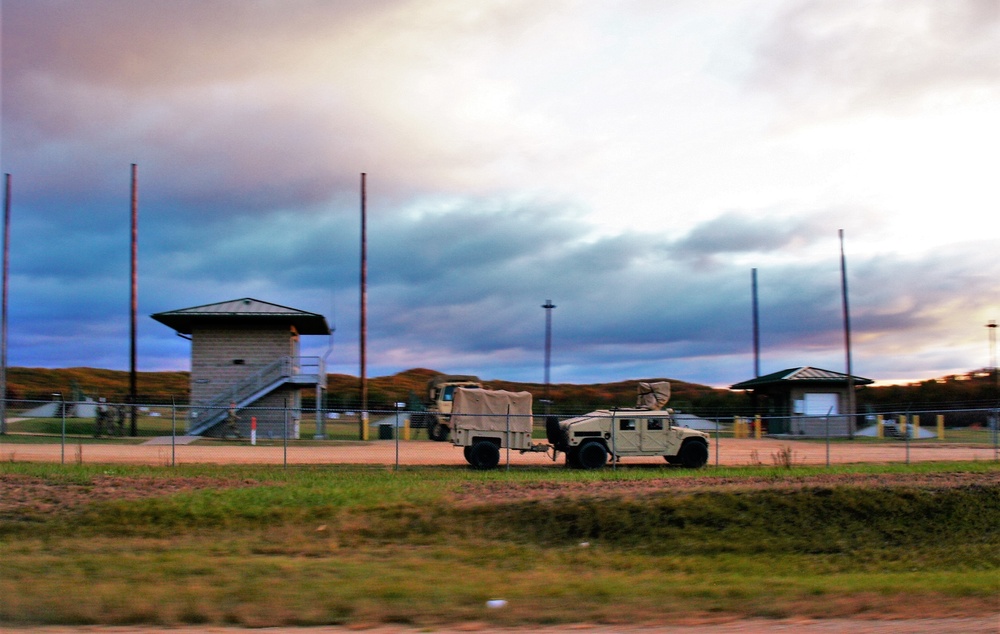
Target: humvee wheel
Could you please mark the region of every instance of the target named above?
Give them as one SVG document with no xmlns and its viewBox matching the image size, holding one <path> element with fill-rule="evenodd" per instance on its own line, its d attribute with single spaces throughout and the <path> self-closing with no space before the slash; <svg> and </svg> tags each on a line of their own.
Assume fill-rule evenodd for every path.
<svg viewBox="0 0 1000 634">
<path fill-rule="evenodd" d="M 480 470 L 487 470 L 495 468 L 498 465 L 500 456 L 499 448 L 492 442 L 481 440 L 472 445 L 469 452 L 469 461 L 473 468 Z"/>
<path fill-rule="evenodd" d="M 568 447 L 565 453 L 566 457 L 566 466 L 573 468 L 580 468 L 579 459 L 579 447 Z"/>
<path fill-rule="evenodd" d="M 472 447 L 470 446 L 465 446 L 463 449 L 463 453 L 466 460 L 470 464 L 472 464 L 471 451 Z"/>
<path fill-rule="evenodd" d="M 581 468 L 588 469 L 597 469 L 601 468 L 607 463 L 608 457 L 607 449 L 600 443 L 595 441 L 591 441 L 585 443 L 579 447 L 577 461 Z"/>
<path fill-rule="evenodd" d="M 428 421 L 428 427 L 427 428 L 429 439 L 440 442 L 444 442 L 448 437 L 450 429 L 438 421 L 437 417 L 431 417 Z"/>
<path fill-rule="evenodd" d="M 680 462 L 685 468 L 696 469 L 703 467 L 707 463 L 708 457 L 708 449 L 706 444 L 701 442 L 693 441 L 683 445 L 678 455 Z"/>
</svg>

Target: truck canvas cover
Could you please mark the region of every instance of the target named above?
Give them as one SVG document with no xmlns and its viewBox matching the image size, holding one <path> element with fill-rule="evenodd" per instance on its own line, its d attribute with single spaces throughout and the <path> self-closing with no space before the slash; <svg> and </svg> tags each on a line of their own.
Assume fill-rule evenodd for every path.
<svg viewBox="0 0 1000 634">
<path fill-rule="evenodd" d="M 509 428 L 511 432 L 531 432 L 533 424 L 532 411 L 532 394 L 526 391 L 516 392 L 493 390 L 459 388 L 455 390 L 451 421 L 453 428 L 490 431 L 505 431 Z"/>
</svg>

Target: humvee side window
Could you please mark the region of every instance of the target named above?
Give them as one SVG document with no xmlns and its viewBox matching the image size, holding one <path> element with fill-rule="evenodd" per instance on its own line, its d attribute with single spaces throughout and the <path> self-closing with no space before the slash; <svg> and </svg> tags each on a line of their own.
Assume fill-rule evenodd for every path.
<svg viewBox="0 0 1000 634">
<path fill-rule="evenodd" d="M 620 430 L 627 431 L 636 430 L 635 420 L 633 419 L 620 419 Z"/>
<path fill-rule="evenodd" d="M 663 419 L 657 418 L 647 419 L 647 430 L 656 431 L 663 430 Z"/>
</svg>

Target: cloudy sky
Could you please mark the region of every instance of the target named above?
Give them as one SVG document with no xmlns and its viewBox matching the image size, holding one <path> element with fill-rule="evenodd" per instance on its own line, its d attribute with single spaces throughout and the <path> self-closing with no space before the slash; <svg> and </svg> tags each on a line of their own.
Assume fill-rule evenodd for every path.
<svg viewBox="0 0 1000 634">
<path fill-rule="evenodd" d="M 148 315 L 245 296 L 325 314 L 334 328 L 331 371 L 358 374 L 360 173 L 367 173 L 369 256 L 369 377 L 419 366 L 509 380 L 542 381 L 546 299 L 553 300 L 551 380 L 584 383 L 660 376 L 724 387 L 753 376 L 751 271 L 758 269 L 762 373 L 803 365 L 845 370 L 838 229 L 844 231 L 856 374 L 881 381 L 908 381 L 979 369 L 991 363 L 987 322 L 1000 317 L 1000 235 L 997 157 L 1000 138 L 1000 0 L 718 0 L 2 0 L 2 171 L 12 175 L 9 365 L 127 369 L 129 352 L 129 181 L 132 162 L 139 173 L 139 370 L 188 369 L 189 344 Z M 310 336 L 303 351 L 323 355 L 331 341 Z"/>
</svg>

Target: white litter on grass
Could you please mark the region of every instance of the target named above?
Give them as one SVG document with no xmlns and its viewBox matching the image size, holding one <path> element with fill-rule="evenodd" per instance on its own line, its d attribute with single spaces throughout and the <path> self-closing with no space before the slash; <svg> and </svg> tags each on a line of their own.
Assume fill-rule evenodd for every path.
<svg viewBox="0 0 1000 634">
<path fill-rule="evenodd" d="M 486 606 L 493 609 L 506 607 L 508 601 L 501 599 L 494 599 L 486 601 Z"/>
<path fill-rule="evenodd" d="M 589 542 L 581 542 L 579 545 L 579 547 L 583 548 L 587 548 L 591 545 L 590 544 Z"/>
</svg>

